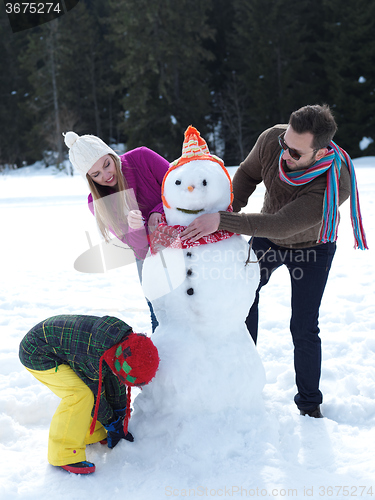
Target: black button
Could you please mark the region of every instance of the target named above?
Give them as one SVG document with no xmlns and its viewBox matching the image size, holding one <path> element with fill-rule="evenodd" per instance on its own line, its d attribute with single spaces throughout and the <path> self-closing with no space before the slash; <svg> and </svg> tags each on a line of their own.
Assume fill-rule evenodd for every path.
<svg viewBox="0 0 375 500">
<path fill-rule="evenodd" d="M 188 296 L 189 295 L 193 295 L 194 293 L 194 289 L 193 288 L 189 288 L 187 291 Z"/>
<path fill-rule="evenodd" d="M 187 254 L 187 257 L 191 257 L 192 255 L 192 253 L 191 252 L 187 252 L 186 256 Z"/>
<path fill-rule="evenodd" d="M 187 276 L 191 276 L 193 273 L 192 269 L 188 269 L 187 272 Z"/>
</svg>

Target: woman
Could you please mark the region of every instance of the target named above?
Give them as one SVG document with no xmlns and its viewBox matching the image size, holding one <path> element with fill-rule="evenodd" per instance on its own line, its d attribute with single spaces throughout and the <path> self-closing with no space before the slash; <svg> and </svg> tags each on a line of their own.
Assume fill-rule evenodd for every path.
<svg viewBox="0 0 375 500">
<path fill-rule="evenodd" d="M 148 232 L 153 230 L 159 224 L 163 210 L 161 198 L 161 187 L 164 176 L 169 167 L 169 163 L 158 154 L 145 147 L 136 148 L 120 156 L 99 138 L 92 135 L 79 136 L 73 132 L 67 132 L 65 136 L 65 142 L 69 149 L 69 158 L 73 165 L 87 181 L 91 192 L 88 198 L 89 208 L 95 216 L 101 233 L 107 242 L 110 240 L 110 232 L 133 249 L 137 261 L 138 271 L 141 278 L 142 264 L 148 249 Z M 151 311 L 152 331 L 156 328 L 157 322 L 150 303 L 148 303 Z"/>
</svg>

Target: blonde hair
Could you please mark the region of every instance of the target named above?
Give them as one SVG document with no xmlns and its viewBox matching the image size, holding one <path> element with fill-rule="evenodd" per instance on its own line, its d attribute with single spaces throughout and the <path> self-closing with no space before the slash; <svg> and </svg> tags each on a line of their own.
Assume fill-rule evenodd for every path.
<svg viewBox="0 0 375 500">
<path fill-rule="evenodd" d="M 100 231 L 106 242 L 110 242 L 110 230 L 121 240 L 126 233 L 128 228 L 127 215 L 130 210 L 130 201 L 126 181 L 122 173 L 120 159 L 112 154 L 108 154 L 114 160 L 118 182 L 116 189 L 116 194 L 110 193 L 107 187 L 97 184 L 87 173 L 86 176 L 93 199 L 94 211 L 95 217 Z"/>
</svg>

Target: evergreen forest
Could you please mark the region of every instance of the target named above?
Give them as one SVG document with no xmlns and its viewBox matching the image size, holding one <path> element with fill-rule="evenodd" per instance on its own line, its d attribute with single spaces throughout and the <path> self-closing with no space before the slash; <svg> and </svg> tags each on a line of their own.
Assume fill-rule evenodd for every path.
<svg viewBox="0 0 375 500">
<path fill-rule="evenodd" d="M 81 134 L 93 134 L 112 144 L 125 143 L 126 149 L 147 146 L 171 161 L 180 156 L 184 130 L 192 123 L 208 142 L 211 152 L 221 156 L 227 165 L 238 165 L 246 156 L 263 130 L 277 123 L 286 123 L 291 112 L 306 104 L 330 104 L 339 128 L 334 140 L 353 157 L 375 154 L 375 0 L 80 0 L 76 7 L 56 20 L 13 34 L 2 1 L 0 7 L 0 164 L 21 167 L 43 159 L 47 163 L 61 163 L 68 153 L 61 134 L 69 129 Z"/>
</svg>

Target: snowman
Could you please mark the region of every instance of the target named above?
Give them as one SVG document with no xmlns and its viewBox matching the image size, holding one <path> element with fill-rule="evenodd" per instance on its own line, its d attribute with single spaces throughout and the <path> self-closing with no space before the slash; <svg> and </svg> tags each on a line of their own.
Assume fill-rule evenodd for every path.
<svg viewBox="0 0 375 500">
<path fill-rule="evenodd" d="M 145 296 L 152 302 L 159 324 L 152 337 L 160 356 L 159 369 L 152 383 L 136 398 L 133 422 L 146 424 L 140 430 L 143 434 L 148 428 L 160 435 L 186 419 L 187 414 L 192 421 L 210 415 L 226 415 L 231 408 L 248 414 L 263 411 L 262 392 L 265 381 L 264 370 L 257 351 L 244 323 L 249 307 L 253 302 L 260 277 L 255 255 L 243 237 L 226 231 L 218 231 L 195 242 L 181 240 L 179 235 L 198 215 L 231 209 L 232 193 L 231 179 L 221 159 L 211 154 L 206 143 L 195 128 L 190 126 L 186 131 L 181 157 L 172 163 L 163 180 L 162 197 L 165 213 L 165 219 L 150 238 L 151 251 L 143 266 L 142 284 Z"/>
</svg>

